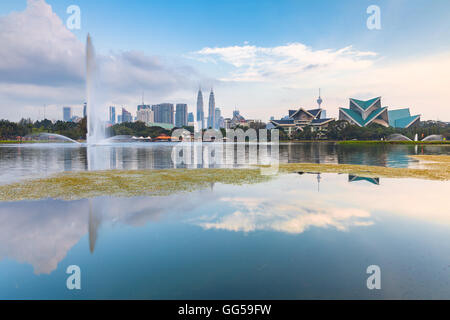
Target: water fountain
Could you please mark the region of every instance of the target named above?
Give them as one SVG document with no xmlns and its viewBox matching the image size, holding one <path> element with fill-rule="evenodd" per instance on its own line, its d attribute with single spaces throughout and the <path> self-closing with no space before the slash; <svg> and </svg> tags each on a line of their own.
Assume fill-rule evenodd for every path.
<svg viewBox="0 0 450 320">
<path fill-rule="evenodd" d="M 97 144 L 106 138 L 105 133 L 105 126 L 102 120 L 101 104 L 97 100 L 96 92 L 97 78 L 97 69 L 95 51 L 90 35 L 88 33 L 86 44 L 86 83 L 87 105 L 87 145 L 93 145 Z"/>
<path fill-rule="evenodd" d="M 86 44 L 86 74 L 87 114 L 87 154 L 88 170 L 103 170 L 108 169 L 108 156 L 101 144 L 105 144 L 105 139 L 106 139 L 104 122 L 102 118 L 101 104 L 98 100 L 97 91 L 98 77 L 95 51 L 90 34 L 88 34 Z"/>
</svg>

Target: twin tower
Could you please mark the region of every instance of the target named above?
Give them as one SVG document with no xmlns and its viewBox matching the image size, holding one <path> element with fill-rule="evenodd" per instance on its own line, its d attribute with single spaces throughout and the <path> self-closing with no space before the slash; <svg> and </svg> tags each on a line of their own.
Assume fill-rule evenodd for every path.
<svg viewBox="0 0 450 320">
<path fill-rule="evenodd" d="M 205 120 L 203 108 L 204 107 L 203 102 L 203 95 L 200 87 L 199 89 L 197 99 L 197 116 L 196 120 L 199 125 L 200 129 L 206 129 L 210 128 L 217 129 L 216 127 L 215 110 L 215 99 L 213 89 L 211 89 L 209 99 L 208 116 L 206 126 L 205 124 Z"/>
</svg>

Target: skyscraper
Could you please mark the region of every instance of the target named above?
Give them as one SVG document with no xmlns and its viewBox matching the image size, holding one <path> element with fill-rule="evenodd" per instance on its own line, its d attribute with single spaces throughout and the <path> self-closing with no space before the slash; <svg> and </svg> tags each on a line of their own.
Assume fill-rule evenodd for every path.
<svg viewBox="0 0 450 320">
<path fill-rule="evenodd" d="M 153 123 L 154 121 L 154 113 L 151 109 L 147 108 L 143 109 L 141 109 L 137 111 L 137 120 L 146 124 Z"/>
<path fill-rule="evenodd" d="M 210 127 L 214 129 L 215 127 L 215 99 L 213 90 L 211 89 L 210 95 L 209 98 L 208 118 L 208 122 L 207 126 L 208 128 Z"/>
<path fill-rule="evenodd" d="M 157 123 L 163 123 L 174 124 L 174 117 L 173 112 L 174 114 L 174 108 L 173 104 L 167 103 L 162 103 L 164 104 L 153 105 L 152 108 L 154 112 L 154 121 Z"/>
<path fill-rule="evenodd" d="M 72 111 L 71 107 L 63 107 L 63 121 L 67 121 L 65 122 L 71 121 L 72 115 Z"/>
<path fill-rule="evenodd" d="M 133 122 L 133 118 L 130 112 L 129 112 L 124 108 L 122 108 L 122 115 L 121 119 L 123 123 L 128 122 Z"/>
<path fill-rule="evenodd" d="M 203 101 L 203 97 L 201 89 L 201 87 L 198 92 L 197 103 L 197 119 L 196 119 L 199 125 L 199 130 L 202 130 L 204 126 L 204 120 Z"/>
<path fill-rule="evenodd" d="M 220 108 L 215 108 L 215 123 L 213 128 L 216 129 L 220 129 L 220 124 L 221 112 Z"/>
<path fill-rule="evenodd" d="M 109 121 L 111 124 L 115 124 L 116 122 L 116 113 L 115 108 L 114 106 L 110 106 L 109 109 Z"/>
<path fill-rule="evenodd" d="M 188 112 L 188 122 L 194 122 L 194 115 L 191 111 L 189 114 Z"/>
<path fill-rule="evenodd" d="M 187 126 L 188 122 L 187 105 L 188 104 L 177 104 L 176 106 L 175 125 L 176 127 L 180 127 Z"/>
<path fill-rule="evenodd" d="M 83 106 L 83 116 L 84 118 L 87 117 L 87 103 L 85 102 Z"/>
</svg>

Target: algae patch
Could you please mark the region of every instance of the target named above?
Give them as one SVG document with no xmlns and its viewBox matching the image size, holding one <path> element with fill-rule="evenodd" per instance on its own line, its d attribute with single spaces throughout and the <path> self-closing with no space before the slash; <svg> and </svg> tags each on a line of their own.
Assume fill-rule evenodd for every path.
<svg viewBox="0 0 450 320">
<path fill-rule="evenodd" d="M 446 155 L 416 155 L 418 156 L 410 156 L 419 161 L 423 168 L 397 168 L 378 166 L 357 165 L 343 164 L 324 164 L 300 163 L 280 164 L 280 172 L 296 172 L 300 171 L 307 172 L 335 173 L 359 175 L 367 177 L 400 178 L 412 178 L 430 180 L 450 180 L 450 156 Z"/>
<path fill-rule="evenodd" d="M 125 171 L 112 170 L 108 171 L 73 172 L 63 173 L 50 177 L 0 186 L 0 201 L 10 201 L 31 200 L 47 198 L 70 200 L 96 197 L 105 195 L 123 197 L 128 197 L 146 195 L 166 195 L 177 192 L 188 192 L 209 187 L 215 183 L 240 185 L 264 182 L 273 176 L 261 176 L 259 167 L 254 169 L 179 169 L 157 170 Z M 322 164 L 302 163 L 280 164 L 280 173 L 305 172 L 336 173 L 352 174 L 368 177 L 399 178 L 411 178 L 431 180 L 450 180 L 450 156 L 444 155 L 411 156 L 420 162 L 421 168 L 391 168 L 376 166 L 337 164 Z"/>
<path fill-rule="evenodd" d="M 237 185 L 262 182 L 267 180 L 268 176 L 261 176 L 259 169 L 170 169 L 164 170 L 120 171 L 116 170 L 104 171 L 77 172 L 63 173 L 50 177 L 0 186 L 0 201 L 13 201 L 49 198 L 70 200 L 95 197 L 105 195 L 125 197 L 144 195 L 166 195 L 176 192 L 187 192 L 207 187 L 214 183 L 233 184 Z"/>
</svg>

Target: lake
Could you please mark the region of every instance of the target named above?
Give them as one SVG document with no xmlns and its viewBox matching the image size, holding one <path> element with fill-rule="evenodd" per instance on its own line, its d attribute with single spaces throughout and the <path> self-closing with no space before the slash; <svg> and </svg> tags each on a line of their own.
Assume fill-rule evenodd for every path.
<svg viewBox="0 0 450 320">
<path fill-rule="evenodd" d="M 343 174 L 292 173 L 277 176 L 266 182 L 241 186 L 213 184 L 201 190 L 155 197 L 102 197 L 69 201 L 46 199 L 34 201 L 0 202 L 0 299 L 346 299 L 450 299 L 450 212 L 448 208 L 449 182 L 412 179 L 373 178 Z M 407 156 L 417 154 L 450 154 L 450 146 L 377 145 L 371 146 L 336 145 L 332 143 L 280 143 L 280 163 L 300 162 L 360 164 L 395 167 L 414 167 L 418 162 Z M 87 147 L 68 145 L 2 145 L 0 149 L 0 175 L 2 184 L 68 171 L 88 170 L 90 166 Z M 107 159 L 105 169 L 159 169 L 176 167 L 171 160 L 172 143 L 143 143 L 139 144 L 119 144 L 102 148 L 101 154 Z M 67 290 L 67 267 L 77 264 L 81 271 L 81 290 Z M 380 266 L 381 274 L 381 290 L 368 290 L 366 269 L 372 265 Z"/>
</svg>

